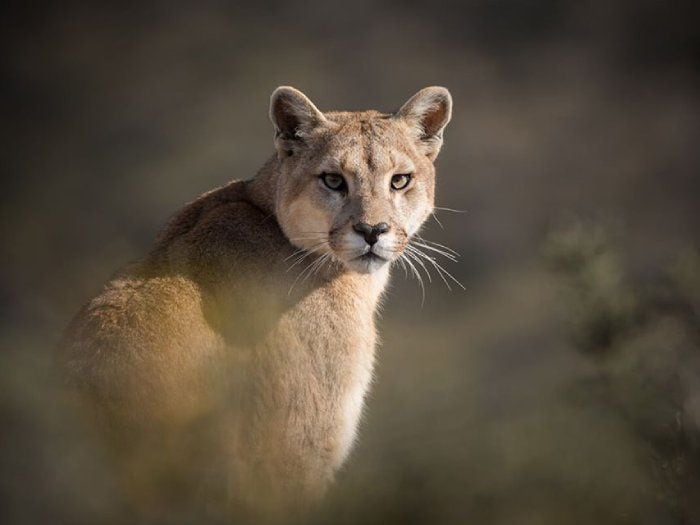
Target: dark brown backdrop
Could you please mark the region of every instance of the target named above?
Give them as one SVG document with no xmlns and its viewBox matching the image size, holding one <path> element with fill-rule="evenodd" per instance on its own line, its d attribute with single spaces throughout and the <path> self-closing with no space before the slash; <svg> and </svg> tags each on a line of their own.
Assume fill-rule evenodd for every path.
<svg viewBox="0 0 700 525">
<path fill-rule="evenodd" d="M 700 470 L 700 257 L 697 246 L 700 151 L 700 27 L 692 2 L 475 0 L 467 2 L 311 2 L 165 2 L 128 6 L 122 3 L 6 5 L 0 18 L 2 113 L 2 266 L 0 270 L 2 416 L 0 520 L 5 523 L 120 521 L 120 507 L 99 455 L 67 429 L 47 379 L 51 346 L 72 314 L 119 266 L 143 253 L 168 216 L 197 194 L 234 178 L 249 178 L 272 151 L 272 130 L 266 116 L 269 93 L 280 83 L 304 90 L 323 109 L 394 109 L 424 85 L 441 84 L 453 91 L 455 112 L 439 162 L 438 204 L 466 212 L 437 212 L 445 230 L 433 221 L 425 235 L 460 251 L 462 260 L 448 267 L 468 288 L 450 292 L 435 278 L 422 308 L 418 286 L 397 273 L 382 322 L 384 343 L 358 446 L 318 519 L 356 523 L 691 523 L 700 518 L 697 499 Z"/>
</svg>

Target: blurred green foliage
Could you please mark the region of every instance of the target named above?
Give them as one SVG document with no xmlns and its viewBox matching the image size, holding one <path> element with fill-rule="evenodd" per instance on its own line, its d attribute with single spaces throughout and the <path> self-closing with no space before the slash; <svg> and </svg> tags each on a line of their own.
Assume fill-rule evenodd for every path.
<svg viewBox="0 0 700 525">
<path fill-rule="evenodd" d="M 572 389 L 573 399 L 578 402 L 597 405 L 618 415 L 648 450 L 648 473 L 655 486 L 654 495 L 682 522 L 692 522 L 688 516 L 697 516 L 696 498 L 700 476 L 700 420 L 696 402 L 700 395 L 700 339 L 698 329 L 698 289 L 696 283 L 700 273 L 700 259 L 692 249 L 679 254 L 671 267 L 658 269 L 655 278 L 633 279 L 626 267 L 624 255 L 615 249 L 615 239 L 599 225 L 587 227 L 579 223 L 550 235 L 545 251 L 548 262 L 565 283 L 564 301 L 569 310 L 567 324 L 577 348 L 595 361 L 595 374 Z"/>
</svg>

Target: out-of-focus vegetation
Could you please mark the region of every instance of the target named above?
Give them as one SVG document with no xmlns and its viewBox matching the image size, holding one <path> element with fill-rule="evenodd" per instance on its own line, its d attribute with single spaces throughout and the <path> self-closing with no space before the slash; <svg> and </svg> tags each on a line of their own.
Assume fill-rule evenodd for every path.
<svg viewBox="0 0 700 525">
<path fill-rule="evenodd" d="M 552 237 L 548 246 L 548 258 L 565 283 L 565 303 L 570 308 L 567 321 L 575 347 L 593 362 L 594 372 L 572 388 L 571 400 L 576 403 L 590 405 L 618 416 L 646 453 L 642 458 L 648 477 L 654 485 L 653 498 L 680 519 L 688 520 L 690 515 L 698 516 L 697 494 L 700 489 L 700 414 L 697 409 L 700 396 L 700 334 L 698 322 L 700 259 L 695 251 L 681 253 L 670 267 L 659 269 L 657 274 L 643 280 L 632 278 L 626 268 L 624 255 L 616 252 L 613 242 L 599 230 L 592 231 L 578 226 Z"/>
<path fill-rule="evenodd" d="M 425 324 L 417 338 L 414 330 L 407 331 L 399 320 L 392 322 L 391 337 L 385 344 L 377 396 L 392 401 L 370 410 L 366 428 L 371 435 L 362 442 L 353 464 L 337 488 L 329 512 L 356 523 L 359 509 L 375 523 L 457 523 L 471 521 L 486 523 L 694 523 L 700 510 L 697 497 L 700 478 L 700 335 L 697 322 L 700 263 L 696 252 L 684 253 L 654 276 L 634 277 L 614 235 L 599 225 L 575 223 L 547 235 L 539 262 L 503 275 L 466 307 Z M 414 363 L 407 372 L 404 362 Z"/>
<path fill-rule="evenodd" d="M 700 270 L 698 210 L 700 154 L 700 31 L 691 3 L 631 2 L 447 2 L 440 5 L 392 2 L 337 4 L 318 1 L 303 4 L 156 3 L 128 8 L 121 4 L 9 6 L 0 21 L 3 121 L 0 298 L 2 310 L 0 479 L 2 523 L 129 523 L 105 456 L 57 397 L 50 369 L 52 346 L 72 314 L 120 266 L 144 253 L 169 214 L 199 193 L 234 178 L 249 178 L 272 151 L 272 131 L 266 115 L 269 93 L 280 83 L 300 87 L 323 109 L 394 109 L 423 85 L 443 84 L 452 90 L 456 109 L 438 165 L 438 205 L 467 211 L 439 211 L 423 235 L 459 250 L 462 261 L 447 267 L 468 289 L 450 293 L 435 278 L 422 308 L 419 287 L 397 271 L 380 324 L 383 338 L 375 381 L 355 451 L 314 521 L 320 523 L 542 523 L 679 524 L 700 522 Z M 172 521 L 206 524 L 208 517 L 177 515 Z"/>
</svg>

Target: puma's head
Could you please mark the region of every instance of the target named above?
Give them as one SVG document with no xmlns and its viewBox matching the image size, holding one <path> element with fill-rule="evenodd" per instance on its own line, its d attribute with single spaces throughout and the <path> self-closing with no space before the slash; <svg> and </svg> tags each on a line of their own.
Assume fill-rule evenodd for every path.
<svg viewBox="0 0 700 525">
<path fill-rule="evenodd" d="M 433 210 L 435 169 L 433 163 L 441 148 L 443 131 L 450 119 L 452 102 L 448 90 L 441 87 L 428 87 L 417 93 L 394 114 L 386 114 L 375 111 L 322 113 L 303 93 L 291 87 L 278 87 L 271 96 L 270 117 L 275 127 L 275 143 L 280 163 L 275 203 L 278 222 L 291 243 L 300 248 L 320 254 L 328 254 L 351 270 L 366 273 L 373 272 L 399 257 L 409 241 Z"/>
</svg>

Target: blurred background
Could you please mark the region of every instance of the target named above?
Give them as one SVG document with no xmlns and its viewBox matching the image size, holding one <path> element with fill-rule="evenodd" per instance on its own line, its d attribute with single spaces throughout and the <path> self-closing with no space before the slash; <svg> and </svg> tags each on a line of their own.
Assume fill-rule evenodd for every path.
<svg viewBox="0 0 700 525">
<path fill-rule="evenodd" d="M 381 323 L 383 344 L 357 447 L 316 519 L 319 523 L 700 524 L 700 221 L 700 21 L 693 2 L 632 1 L 490 0 L 432 2 L 309 1 L 305 2 L 201 2 L 4 4 L 0 21 L 2 145 L 0 306 L 2 310 L 0 369 L 0 522 L 5 523 L 122 523 L 121 505 L 102 455 L 67 423 L 50 385 L 51 349 L 69 319 L 120 266 L 143 255 L 168 217 L 200 193 L 236 178 L 250 178 L 272 152 L 272 129 L 267 117 L 269 93 L 281 83 L 301 88 L 322 110 L 395 109 L 421 87 L 436 84 L 450 88 L 456 107 L 438 163 L 437 204 L 459 212 L 439 211 L 423 235 L 460 251 L 460 262 L 445 265 L 467 288 L 450 291 L 435 277 L 422 304 L 418 284 L 397 271 Z"/>
</svg>

